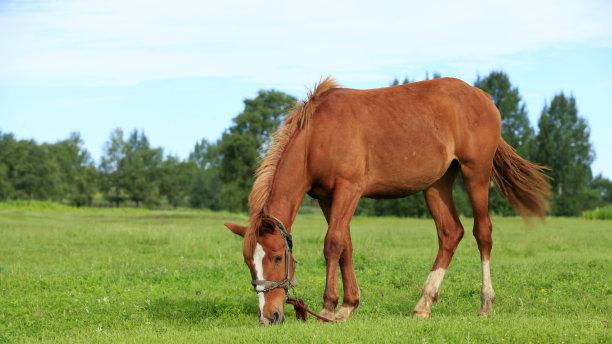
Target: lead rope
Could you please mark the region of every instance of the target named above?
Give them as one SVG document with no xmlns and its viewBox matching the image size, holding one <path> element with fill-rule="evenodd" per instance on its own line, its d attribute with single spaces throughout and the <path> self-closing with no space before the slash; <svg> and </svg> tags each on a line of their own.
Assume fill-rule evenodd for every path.
<svg viewBox="0 0 612 344">
<path fill-rule="evenodd" d="M 287 304 L 293 305 L 294 309 L 296 313 L 296 318 L 305 322 L 307 319 L 307 314 L 309 313 L 316 318 L 324 322 L 333 322 L 333 321 L 316 313 L 309 309 L 302 299 L 292 298 L 288 297 L 286 301 Z"/>
<path fill-rule="evenodd" d="M 309 313 L 316 318 L 323 322 L 334 322 L 334 320 L 324 317 L 314 312 L 308 308 L 303 299 L 298 298 L 289 296 L 290 291 L 294 289 L 292 284 L 289 289 L 286 290 L 287 296 L 286 303 L 292 305 L 296 314 L 296 318 L 306 323 L 308 314 Z"/>
</svg>

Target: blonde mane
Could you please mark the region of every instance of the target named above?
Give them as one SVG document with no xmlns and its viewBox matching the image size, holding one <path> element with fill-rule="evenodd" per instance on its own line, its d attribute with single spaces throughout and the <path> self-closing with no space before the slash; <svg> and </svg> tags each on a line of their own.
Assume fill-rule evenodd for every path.
<svg viewBox="0 0 612 344">
<path fill-rule="evenodd" d="M 248 228 L 245 234 L 244 249 L 245 256 L 252 254 L 256 239 L 257 231 L 266 215 L 266 206 L 270 195 L 278 164 L 285 149 L 296 132 L 304 128 L 308 125 L 309 120 L 316 111 L 317 104 L 317 100 L 322 94 L 331 89 L 339 87 L 339 85 L 335 79 L 331 77 L 327 77 L 316 84 L 313 90 L 308 92 L 307 100 L 298 102 L 287 116 L 285 120 L 272 136 L 272 143 L 255 174 L 255 180 L 250 194 L 248 200 L 250 211 L 250 219 Z"/>
</svg>

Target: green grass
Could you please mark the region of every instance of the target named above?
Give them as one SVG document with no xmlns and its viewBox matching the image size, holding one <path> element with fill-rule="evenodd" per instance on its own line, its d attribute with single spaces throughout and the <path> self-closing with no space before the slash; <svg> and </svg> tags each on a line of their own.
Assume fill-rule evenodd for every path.
<svg viewBox="0 0 612 344">
<path fill-rule="evenodd" d="M 516 218 L 495 218 L 492 272 L 496 296 L 493 316 L 478 318 L 480 279 L 480 265 L 469 218 L 463 221 L 466 233 L 443 284 L 440 303 L 434 305 L 431 319 L 415 319 L 410 316 L 436 253 L 437 243 L 433 222 L 426 219 L 354 218 L 352 228 L 357 276 L 362 292 L 362 306 L 346 324 L 318 324 L 312 318 L 305 324 L 294 319 L 292 310 L 287 306 L 288 321 L 282 326 L 262 327 L 257 324 L 257 302 L 249 284 L 250 278 L 241 258 L 241 240 L 222 226 L 223 220 L 246 222 L 245 216 L 188 210 L 158 211 L 134 209 L 76 209 L 64 207 L 6 206 L 0 208 L 0 341 L 106 342 L 283 342 L 420 342 L 610 342 L 612 242 L 612 220 L 592 221 L 567 218 L 553 218 L 529 228 Z M 297 292 L 312 308 L 319 309 L 325 278 L 322 251 L 325 226 L 320 214 L 299 215 L 294 228 L 295 256 L 299 261 L 297 276 L 300 282 Z"/>
<path fill-rule="evenodd" d="M 612 204 L 608 204 L 608 205 L 591 210 L 583 212 L 582 215 L 583 218 L 593 220 L 612 220 Z"/>
</svg>

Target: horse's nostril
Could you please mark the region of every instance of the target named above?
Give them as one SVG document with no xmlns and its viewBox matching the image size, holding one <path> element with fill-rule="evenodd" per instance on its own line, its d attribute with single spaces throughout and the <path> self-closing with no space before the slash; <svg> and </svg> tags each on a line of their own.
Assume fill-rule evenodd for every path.
<svg viewBox="0 0 612 344">
<path fill-rule="evenodd" d="M 272 321 L 275 323 L 279 322 L 280 318 L 280 316 L 279 312 L 275 312 L 273 313 L 273 317 Z"/>
</svg>

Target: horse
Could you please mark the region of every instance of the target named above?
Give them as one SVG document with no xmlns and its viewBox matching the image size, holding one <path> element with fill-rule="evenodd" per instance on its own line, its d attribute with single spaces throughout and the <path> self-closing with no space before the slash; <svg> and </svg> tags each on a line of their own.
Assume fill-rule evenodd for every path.
<svg viewBox="0 0 612 344">
<path fill-rule="evenodd" d="M 439 245 L 437 255 L 413 312 L 414 316 L 427 318 L 430 314 L 432 303 L 437 301 L 443 278 L 464 231 L 453 202 L 452 191 L 456 176 L 461 173 L 473 211 L 474 220 L 473 233 L 480 253 L 482 277 L 480 316 L 491 314 L 494 297 L 490 271 L 490 261 L 492 246 L 492 225 L 488 209 L 489 190 L 492 180 L 521 217 L 544 217 L 547 211 L 550 193 L 545 167 L 525 160 L 501 137 L 501 116 L 489 94 L 456 78 L 442 78 L 383 88 L 362 90 L 343 88 L 330 76 L 318 82 L 305 101 L 297 103 L 273 135 L 271 145 L 255 174 L 255 179 L 249 198 L 249 222 L 247 226 L 224 223 L 232 232 L 243 237 L 243 257 L 253 279 L 253 285 L 259 300 L 259 323 L 264 324 L 281 323 L 284 319 L 283 306 L 295 272 L 295 263 L 291 255 L 291 228 L 305 194 L 317 199 L 328 226 L 324 242 L 324 254 L 326 262 L 326 281 L 320 318 L 344 322 L 359 305 L 360 293 L 354 270 L 350 229 L 350 221 L 361 198 L 398 198 L 422 191 L 437 231 Z M 342 303 L 338 310 L 338 267 L 340 267 L 344 293 Z"/>
</svg>

